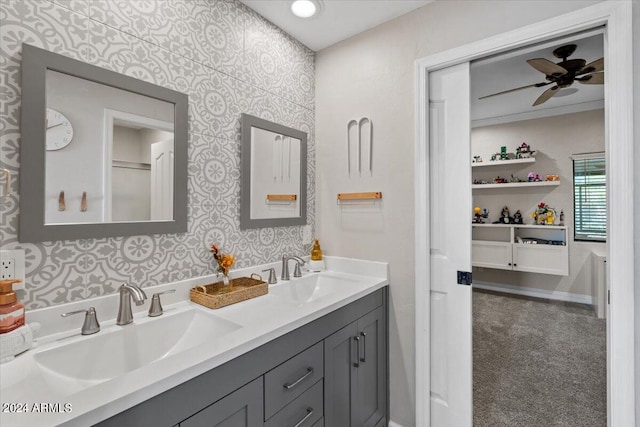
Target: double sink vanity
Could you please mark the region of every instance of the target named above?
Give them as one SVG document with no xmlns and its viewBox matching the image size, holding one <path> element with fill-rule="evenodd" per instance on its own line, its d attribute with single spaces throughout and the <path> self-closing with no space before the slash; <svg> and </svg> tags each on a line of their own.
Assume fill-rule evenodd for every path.
<svg viewBox="0 0 640 427">
<path fill-rule="evenodd" d="M 27 322 L 39 322 L 43 326 L 31 350 L 0 366 L 2 380 L 0 394 L 3 405 L 41 402 L 58 406 L 51 412 L 2 412 L 0 424 L 15 426 L 57 425 L 152 426 L 340 426 L 345 425 L 378 427 L 386 424 L 388 414 L 387 369 L 387 264 L 325 256 L 327 270 L 319 273 L 305 273 L 300 277 L 270 285 L 268 294 L 213 311 L 189 301 L 189 289 L 215 277 L 198 278 L 147 289 L 147 293 L 176 290 L 163 296 L 164 313 L 156 318 L 147 316 L 149 301 L 134 309 L 134 321 L 126 326 L 116 325 L 118 294 L 27 312 Z M 60 314 L 93 306 L 101 323 L 100 333 L 81 335 L 81 320 L 75 316 L 62 318 Z M 235 271 L 233 276 L 247 276 L 275 264 Z"/>
<path fill-rule="evenodd" d="M 26 322 L 41 324 L 31 349 L 0 365 L 0 426 L 155 426 L 380 427 L 388 422 L 388 264 L 325 256 L 326 271 L 301 275 L 269 285 L 268 294 L 214 310 L 190 302 L 190 289 L 217 281 L 213 275 L 145 288 L 147 301 L 135 282 L 124 286 L 115 294 L 27 311 Z M 22 101 L 19 242 L 24 243 L 183 233 L 188 229 L 188 95 L 32 46 L 22 44 Z M 236 118 L 241 129 L 240 212 L 239 231 L 262 228 L 304 226 L 310 237 L 313 224 L 307 222 L 307 133 L 243 113 Z M 287 271 L 275 263 L 232 271 L 231 277 L 248 277 L 274 267 L 280 277 L 288 278 Z M 261 253 L 273 253 L 272 247 L 264 243 Z M 163 293 L 161 310 L 154 293 Z M 301 253 L 301 243 L 288 250 Z M 88 310 L 85 326 L 80 315 Z M 196 244 L 186 250 L 200 251 Z"/>
</svg>

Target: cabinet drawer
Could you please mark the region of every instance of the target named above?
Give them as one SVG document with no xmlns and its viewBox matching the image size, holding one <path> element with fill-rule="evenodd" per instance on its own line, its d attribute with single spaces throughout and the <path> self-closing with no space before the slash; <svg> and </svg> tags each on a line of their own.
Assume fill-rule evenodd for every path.
<svg viewBox="0 0 640 427">
<path fill-rule="evenodd" d="M 257 427 L 263 425 L 262 416 L 263 402 L 262 398 L 263 378 L 259 378 L 239 389 L 222 399 L 180 423 L 180 427 Z"/>
<path fill-rule="evenodd" d="M 323 344 L 320 342 L 297 355 L 265 374 L 265 419 L 268 419 L 294 399 L 299 396 L 320 379 L 323 378 Z"/>
<path fill-rule="evenodd" d="M 280 411 L 264 423 L 264 427 L 311 427 L 323 417 L 323 381 L 321 380 L 286 406 Z"/>
</svg>

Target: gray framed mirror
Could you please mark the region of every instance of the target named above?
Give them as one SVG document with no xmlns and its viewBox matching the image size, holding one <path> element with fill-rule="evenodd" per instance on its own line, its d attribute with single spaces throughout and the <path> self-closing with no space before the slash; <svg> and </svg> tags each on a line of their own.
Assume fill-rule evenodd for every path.
<svg viewBox="0 0 640 427">
<path fill-rule="evenodd" d="M 241 153 L 241 202 L 240 223 L 241 229 L 301 225 L 306 224 L 307 184 L 307 133 L 246 114 L 241 115 L 241 125 L 242 146 Z"/>
<path fill-rule="evenodd" d="M 19 238 L 20 242 L 34 242 L 117 236 L 159 234 L 187 232 L 187 95 L 23 43 L 22 77 L 21 155 Z"/>
</svg>

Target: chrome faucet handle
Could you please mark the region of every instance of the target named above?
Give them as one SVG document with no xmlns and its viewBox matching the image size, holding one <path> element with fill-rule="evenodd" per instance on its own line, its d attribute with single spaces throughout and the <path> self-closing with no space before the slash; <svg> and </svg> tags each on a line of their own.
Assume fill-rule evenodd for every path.
<svg viewBox="0 0 640 427">
<path fill-rule="evenodd" d="M 262 272 L 269 272 L 268 284 L 273 284 L 277 283 L 277 280 L 275 268 L 270 268 L 268 269 L 262 270 Z"/>
<path fill-rule="evenodd" d="M 293 276 L 296 277 L 301 277 L 302 275 L 301 270 L 301 266 L 302 264 L 296 260 L 296 264 L 295 264 Z"/>
<path fill-rule="evenodd" d="M 175 289 L 162 292 L 154 293 L 152 297 L 152 301 L 148 313 L 148 317 L 155 317 L 159 316 L 163 314 L 163 308 L 161 303 L 160 296 L 161 295 L 169 293 L 174 293 Z"/>
<path fill-rule="evenodd" d="M 85 317 L 84 322 L 82 326 L 81 333 L 83 335 L 90 335 L 96 333 L 100 331 L 100 326 L 97 317 L 96 311 L 94 307 L 91 307 L 87 309 L 78 310 L 66 313 L 61 314 L 61 317 L 66 317 L 77 314 L 85 313 Z"/>
<path fill-rule="evenodd" d="M 297 256 L 282 256 L 282 280 L 290 280 L 288 264 L 288 260 L 292 260 L 296 261 L 296 265 L 294 271 L 294 277 L 302 277 L 300 266 L 305 264 L 305 261 L 301 258 Z"/>
</svg>

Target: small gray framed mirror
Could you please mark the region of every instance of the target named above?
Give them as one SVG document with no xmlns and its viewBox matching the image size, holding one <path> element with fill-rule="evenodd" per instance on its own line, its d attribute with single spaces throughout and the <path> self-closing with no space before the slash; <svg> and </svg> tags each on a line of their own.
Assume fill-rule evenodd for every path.
<svg viewBox="0 0 640 427">
<path fill-rule="evenodd" d="M 242 148 L 241 152 L 242 166 L 240 225 L 242 229 L 302 225 L 306 224 L 307 184 L 307 133 L 246 114 L 241 115 Z"/>
<path fill-rule="evenodd" d="M 34 242 L 117 236 L 160 234 L 185 232 L 187 228 L 187 95 L 38 48 L 23 43 L 22 58 L 22 89 L 20 203 L 19 241 Z"/>
</svg>

